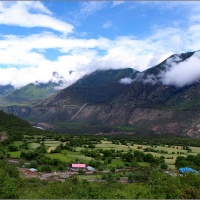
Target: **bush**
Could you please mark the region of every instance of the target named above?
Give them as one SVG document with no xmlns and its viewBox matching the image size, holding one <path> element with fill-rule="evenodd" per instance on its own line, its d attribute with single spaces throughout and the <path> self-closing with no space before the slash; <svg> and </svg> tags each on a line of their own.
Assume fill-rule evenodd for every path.
<svg viewBox="0 0 200 200">
<path fill-rule="evenodd" d="M 78 172 L 78 174 L 85 174 L 85 171 L 83 169 L 79 169 Z"/>
<path fill-rule="evenodd" d="M 38 164 L 37 161 L 33 160 L 32 160 L 29 165 L 29 168 L 36 168 L 37 169 L 38 168 Z"/>
<path fill-rule="evenodd" d="M 164 170 L 168 169 L 168 164 L 164 162 L 164 163 L 161 164 L 160 168 Z"/>
<path fill-rule="evenodd" d="M 13 144 L 12 144 L 8 146 L 8 150 L 12 152 L 17 151 L 19 150 L 17 146 Z"/>
<path fill-rule="evenodd" d="M 41 171 L 44 172 L 51 172 L 52 170 L 50 165 L 45 165 L 41 167 Z"/>
</svg>

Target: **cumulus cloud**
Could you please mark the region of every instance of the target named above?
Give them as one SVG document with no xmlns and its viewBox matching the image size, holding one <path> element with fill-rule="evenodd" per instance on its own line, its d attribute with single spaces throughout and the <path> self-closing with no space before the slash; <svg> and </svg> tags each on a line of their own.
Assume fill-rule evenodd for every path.
<svg viewBox="0 0 200 200">
<path fill-rule="evenodd" d="M 143 48 L 150 48 L 150 44 L 147 42 L 137 40 L 131 37 L 118 37 L 114 40 L 110 40 L 106 38 L 90 39 L 82 39 L 63 37 L 50 33 L 45 32 L 45 33 L 26 36 L 4 36 L 0 42 L 0 63 L 4 65 L 11 66 L 10 68 L 2 70 L 0 74 L 6 78 L 6 80 L 0 78 L 0 84 L 10 84 L 15 85 L 18 87 L 26 85 L 28 83 L 37 81 L 46 82 L 52 78 L 52 74 L 55 70 L 66 79 L 68 85 L 71 84 L 81 77 L 98 69 L 108 69 L 125 68 L 129 67 L 141 70 L 148 68 L 152 64 L 152 60 L 156 60 L 153 55 L 148 54 Z M 46 56 L 46 52 L 50 49 L 58 50 L 58 55 L 55 60 L 51 60 Z M 166 52 L 163 52 L 161 56 L 165 56 Z M 70 75 L 68 71 L 74 71 Z M 8 76 L 9 73 L 16 75 Z M 27 67 L 22 71 L 23 66 Z M 15 76 L 20 77 L 19 79 L 13 77 Z M 138 50 L 138 45 L 142 47 Z M 45 71 L 48 72 L 43 76 Z M 30 67 L 30 73 L 28 73 Z M 35 70 L 37 72 L 31 72 Z"/>
<path fill-rule="evenodd" d="M 143 38 L 137 38 L 132 35 L 124 36 L 118 36 L 112 39 L 101 37 L 93 39 L 82 39 L 61 34 L 63 33 L 70 33 L 74 27 L 67 23 L 59 20 L 53 17 L 53 13 L 40 2 L 28 2 L 0 2 L 0 23 L 3 24 L 30 27 L 40 27 L 49 28 L 49 31 L 54 30 L 62 33 L 60 34 L 51 32 L 46 32 L 24 36 L 10 35 L 1 35 L 0 40 L 0 65 L 11 66 L 0 70 L 1 77 L 0 80 L 0 85 L 12 84 L 16 87 L 20 87 L 32 82 L 39 81 L 37 82 L 45 83 L 51 80 L 55 71 L 67 81 L 65 86 L 69 86 L 81 77 L 98 69 L 109 69 L 132 68 L 141 71 L 158 64 L 171 55 L 175 53 L 197 50 L 200 45 L 200 26 L 194 18 L 188 18 L 192 22 L 183 27 L 164 27 L 154 26 L 151 34 Z M 164 84 L 174 84 L 179 87 L 191 83 L 199 78 L 198 67 L 195 67 L 199 60 L 197 54 L 185 63 L 177 63 L 179 56 L 174 60 L 168 61 L 172 66 L 166 73 L 161 76 Z M 104 8 L 108 2 L 81 2 L 81 15 L 88 16 Z M 48 56 L 49 49 L 58 52 L 54 59 Z M 120 81 L 123 83 L 129 83 L 133 80 L 125 78 Z M 153 83 L 155 77 L 149 76 L 147 80 Z M 177 79 L 178 70 L 180 74 L 184 72 L 184 76 L 180 75 Z"/>
<path fill-rule="evenodd" d="M 174 85 L 178 87 L 182 87 L 186 85 L 189 85 L 195 82 L 200 80 L 200 51 L 199 51 L 194 54 L 190 58 L 183 62 L 176 63 L 172 62 L 171 65 L 171 67 L 165 72 L 160 75 L 162 80 L 163 84 L 170 85 Z"/>
<path fill-rule="evenodd" d="M 73 25 L 67 23 L 59 20 L 52 16 L 52 13 L 40 2 L 32 2 L 30 1 L 26 2 L 20 1 L 18 2 L 7 3 L 5 2 L 0 2 L 0 24 L 19 26 L 26 27 L 43 27 L 47 28 L 61 32 L 65 34 L 70 33 L 72 32 L 74 28 Z"/>
</svg>

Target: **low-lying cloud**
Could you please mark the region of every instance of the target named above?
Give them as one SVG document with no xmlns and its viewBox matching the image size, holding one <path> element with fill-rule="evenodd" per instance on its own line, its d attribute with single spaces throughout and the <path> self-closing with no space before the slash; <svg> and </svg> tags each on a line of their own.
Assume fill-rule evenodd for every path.
<svg viewBox="0 0 200 200">
<path fill-rule="evenodd" d="M 199 51 L 195 53 L 194 52 L 193 56 L 182 62 L 176 63 L 172 62 L 171 65 L 171 66 L 166 72 L 162 72 L 160 75 L 162 83 L 166 85 L 173 85 L 178 87 L 182 87 L 196 82 L 200 80 L 200 51 Z"/>
<path fill-rule="evenodd" d="M 124 78 L 122 78 L 119 82 L 122 84 L 126 84 L 124 85 L 131 84 L 133 81 L 133 79 L 126 77 Z"/>
</svg>

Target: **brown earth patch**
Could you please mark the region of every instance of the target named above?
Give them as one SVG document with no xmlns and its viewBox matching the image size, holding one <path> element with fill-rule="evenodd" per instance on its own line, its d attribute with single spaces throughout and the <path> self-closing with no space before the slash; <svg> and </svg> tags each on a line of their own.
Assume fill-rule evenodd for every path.
<svg viewBox="0 0 200 200">
<path fill-rule="evenodd" d="M 55 146 L 51 146 L 51 148 L 50 146 L 47 152 L 50 153 L 51 151 L 56 149 L 56 147 Z"/>
<path fill-rule="evenodd" d="M 6 133 L 7 132 L 2 132 L 0 136 L 0 141 L 3 141 L 7 139 L 8 137 Z"/>
</svg>

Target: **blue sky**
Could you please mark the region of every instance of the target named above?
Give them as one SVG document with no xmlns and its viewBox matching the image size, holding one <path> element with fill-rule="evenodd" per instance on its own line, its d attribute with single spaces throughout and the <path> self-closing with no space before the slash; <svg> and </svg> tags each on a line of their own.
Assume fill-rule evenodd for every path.
<svg viewBox="0 0 200 200">
<path fill-rule="evenodd" d="M 65 86 L 72 84 L 81 77 L 98 69 L 116 69 L 130 67 L 142 71 L 159 63 L 173 54 L 190 51 L 200 50 L 200 2 L 180 1 L 116 1 L 62 1 L 58 2 L 54 1 L 0 1 L 0 85 L 12 84 L 16 87 L 20 87 L 32 82 L 38 81 L 45 83 L 51 80 L 57 81 L 51 76 L 55 70 L 60 76 L 65 78 L 67 82 Z"/>
</svg>

